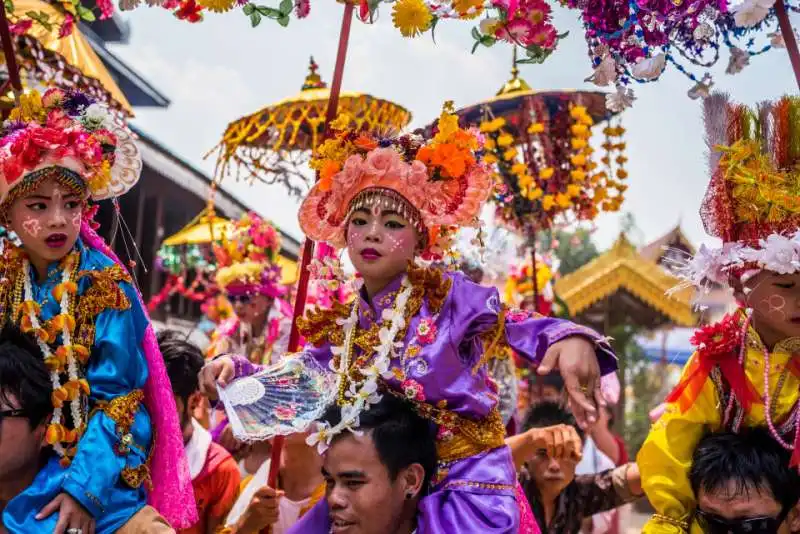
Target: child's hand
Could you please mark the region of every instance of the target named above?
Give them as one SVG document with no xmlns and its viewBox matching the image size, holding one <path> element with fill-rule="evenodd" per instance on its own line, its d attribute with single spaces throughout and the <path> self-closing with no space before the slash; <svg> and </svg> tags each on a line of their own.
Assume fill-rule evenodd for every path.
<svg viewBox="0 0 800 534">
<path fill-rule="evenodd" d="M 58 521 L 52 534 L 95 534 L 95 521 L 91 514 L 86 510 L 72 497 L 65 493 L 61 493 L 41 510 L 35 519 L 40 520 L 46 518 L 57 512 L 58 514 Z"/>
<path fill-rule="evenodd" d="M 601 391 L 600 373 L 599 366 L 593 343 L 582 337 L 577 336 L 564 339 L 551 345 L 546 352 L 537 370 L 538 374 L 543 375 L 549 374 L 553 369 L 558 369 L 563 379 L 568 395 L 570 408 L 579 426 L 585 429 L 596 423 L 598 416 L 598 406 L 605 406 L 606 403 Z"/>
<path fill-rule="evenodd" d="M 570 425 L 561 424 L 542 428 L 533 428 L 528 431 L 528 436 L 532 443 L 532 448 L 536 450 L 546 449 L 548 458 L 569 458 L 579 462 L 582 457 L 582 442 L 575 428 Z"/>
<path fill-rule="evenodd" d="M 230 357 L 224 356 L 215 359 L 205 365 L 201 370 L 199 374 L 199 378 L 200 392 L 211 400 L 216 400 L 218 395 L 217 392 L 217 384 L 223 387 L 234 377 L 235 369 L 233 360 Z"/>
<path fill-rule="evenodd" d="M 253 532 L 258 532 L 273 524 L 277 523 L 279 518 L 279 499 L 285 494 L 268 486 L 264 486 L 255 493 L 241 520 L 237 531 L 242 533 Z"/>
</svg>

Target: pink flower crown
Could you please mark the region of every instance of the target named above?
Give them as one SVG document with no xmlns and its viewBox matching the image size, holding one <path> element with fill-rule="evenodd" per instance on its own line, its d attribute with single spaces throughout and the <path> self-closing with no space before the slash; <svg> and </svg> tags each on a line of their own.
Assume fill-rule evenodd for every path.
<svg viewBox="0 0 800 534">
<path fill-rule="evenodd" d="M 482 139 L 477 131 L 460 129 L 457 117 L 447 107 L 439 119 L 435 136 L 427 142 L 419 135 L 408 134 L 397 137 L 383 138 L 348 130 L 349 118 L 340 116 L 331 126 L 338 133 L 318 148 L 311 161 L 311 167 L 318 171 L 320 178 L 300 207 L 299 222 L 304 233 L 315 241 L 325 241 L 337 248 L 344 248 L 346 222 L 356 200 L 372 193 L 391 197 L 398 196 L 412 208 L 411 218 L 426 245 L 431 242 L 430 235 L 447 226 L 473 226 L 477 224 L 479 213 L 492 188 L 492 179 L 487 165 L 480 161 Z"/>
<path fill-rule="evenodd" d="M 121 195 L 135 185 L 141 173 L 142 163 L 138 149 L 131 133 L 126 126 L 115 121 L 105 108 L 83 93 L 52 88 L 41 95 L 35 91 L 21 95 L 19 106 L 12 110 L 8 120 L 4 122 L 0 134 L 0 200 L 5 201 L 22 184 L 32 185 L 40 170 L 57 167 L 67 170 L 70 177 L 79 180 L 81 185 L 88 189 L 93 199 L 98 200 Z"/>
<path fill-rule="evenodd" d="M 213 247 L 218 269 L 216 279 L 218 286 L 227 293 L 236 294 L 250 294 L 259 293 L 274 297 L 284 295 L 287 290 L 280 285 L 281 279 L 281 272 L 276 262 L 281 246 L 280 234 L 271 223 L 254 212 L 248 212 L 235 222 L 230 236 L 222 236 L 222 243 Z"/>
</svg>

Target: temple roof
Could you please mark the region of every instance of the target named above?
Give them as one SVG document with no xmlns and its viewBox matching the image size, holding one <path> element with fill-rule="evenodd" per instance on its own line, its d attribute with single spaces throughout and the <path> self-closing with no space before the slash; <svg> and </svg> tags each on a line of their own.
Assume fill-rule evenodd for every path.
<svg viewBox="0 0 800 534">
<path fill-rule="evenodd" d="M 644 246 L 640 249 L 639 253 L 644 259 L 657 263 L 665 254 L 665 247 L 676 247 L 682 249 L 692 255 L 697 251 L 683 232 L 679 223 L 668 232 L 654 241 Z"/>
<path fill-rule="evenodd" d="M 555 285 L 555 291 L 566 304 L 572 316 L 582 316 L 584 321 L 602 327 L 605 318 L 615 315 L 630 318 L 645 327 L 653 328 L 667 324 L 691 327 L 697 323 L 692 305 L 693 289 L 687 288 L 668 296 L 666 292 L 679 284 L 679 280 L 657 264 L 658 258 L 646 259 L 622 234 L 609 250 L 574 272 L 558 280 Z"/>
</svg>

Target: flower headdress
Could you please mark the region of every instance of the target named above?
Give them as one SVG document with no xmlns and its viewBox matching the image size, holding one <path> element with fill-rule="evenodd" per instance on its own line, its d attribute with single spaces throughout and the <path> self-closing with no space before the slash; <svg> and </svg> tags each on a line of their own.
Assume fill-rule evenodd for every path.
<svg viewBox="0 0 800 534">
<path fill-rule="evenodd" d="M 88 191 L 95 201 L 125 194 L 138 181 L 142 167 L 141 157 L 132 135 L 125 125 L 115 121 L 105 108 L 83 93 L 52 88 L 41 95 L 35 91 L 21 95 L 19 106 L 12 110 L 8 120 L 4 122 L 0 131 L 0 202 L 7 204 L 37 185 L 42 178 L 54 177 L 62 183 L 78 191 Z"/>
<path fill-rule="evenodd" d="M 221 290 L 230 296 L 253 295 L 259 294 L 275 297 L 284 295 L 286 290 L 281 284 L 281 270 L 275 263 L 280 249 L 280 235 L 271 223 L 252 212 L 244 214 L 235 224 L 231 236 L 223 236 L 222 245 L 214 245 L 214 253 L 218 263 L 216 281 Z"/>
<path fill-rule="evenodd" d="M 317 150 L 311 161 L 311 167 L 319 172 L 320 178 L 301 206 L 299 214 L 300 225 L 305 234 L 317 241 L 325 241 L 337 248 L 345 247 L 345 229 L 349 215 L 356 209 L 381 203 L 399 211 L 418 231 L 425 247 L 431 244 L 442 228 L 453 226 L 473 226 L 477 224 L 479 212 L 490 191 L 492 183 L 488 169 L 480 160 L 481 141 L 478 133 L 458 128 L 458 118 L 452 112 L 450 104 L 446 106 L 438 121 L 438 131 L 431 140 L 425 141 L 420 135 L 408 134 L 391 138 L 383 138 L 348 130 L 349 120 L 344 115 L 330 125 L 338 132 Z"/>
<path fill-rule="evenodd" d="M 711 179 L 701 210 L 701 216 L 707 233 L 723 240 L 723 247 L 716 249 L 702 247 L 696 257 L 676 269 L 681 277 L 698 286 L 708 281 L 725 284 L 730 276 L 753 270 L 766 269 L 783 275 L 800 271 L 800 97 L 784 97 L 776 102 L 763 102 L 755 110 L 730 102 L 726 94 L 714 94 L 705 101 L 705 115 L 707 142 L 709 146 Z"/>
</svg>

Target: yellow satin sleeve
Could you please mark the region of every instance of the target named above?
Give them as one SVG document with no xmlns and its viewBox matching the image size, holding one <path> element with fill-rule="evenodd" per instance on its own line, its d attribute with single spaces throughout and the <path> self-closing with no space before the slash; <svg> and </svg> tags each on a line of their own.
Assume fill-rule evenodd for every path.
<svg viewBox="0 0 800 534">
<path fill-rule="evenodd" d="M 696 500 L 688 479 L 692 458 L 697 445 L 706 432 L 714 432 L 721 429 L 721 409 L 715 386 L 709 377 L 691 408 L 682 414 L 676 403 L 670 403 L 662 416 L 653 426 L 637 457 L 643 488 L 656 513 L 644 527 L 643 532 L 647 534 L 681 534 L 687 532 L 696 504 Z M 773 353 L 769 376 L 770 392 L 773 396 L 780 381 L 780 375 L 784 374 L 784 383 L 774 405 L 774 415 L 777 422 L 783 420 L 797 400 L 800 380 L 785 369 L 790 357 L 788 353 L 781 351 Z M 744 371 L 762 398 L 764 392 L 763 352 L 750 348 Z M 765 426 L 764 405 L 760 403 L 752 406 L 743 423 L 745 427 Z M 694 523 L 691 527 L 692 534 L 702 532 Z"/>
<path fill-rule="evenodd" d="M 708 379 L 691 408 L 682 414 L 676 403 L 669 403 L 665 412 L 653 426 L 637 457 L 643 488 L 649 500 L 657 512 L 645 526 L 643 532 L 651 534 L 677 534 L 686 532 L 695 506 L 695 498 L 689 482 L 688 476 L 694 449 L 707 430 L 718 430 L 721 423 L 718 405 L 718 396 L 712 380 Z"/>
</svg>

